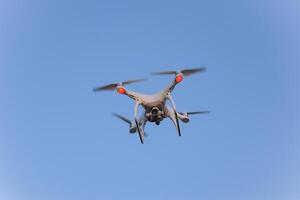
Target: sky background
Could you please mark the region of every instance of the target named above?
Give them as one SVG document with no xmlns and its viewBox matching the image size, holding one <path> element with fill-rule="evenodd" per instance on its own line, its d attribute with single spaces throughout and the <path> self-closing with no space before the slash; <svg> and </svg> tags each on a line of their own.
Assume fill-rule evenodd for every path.
<svg viewBox="0 0 300 200">
<path fill-rule="evenodd" d="M 147 199 L 265 200 L 300 200 L 300 86 L 299 82 L 300 68 L 300 4 L 298 0 L 290 0 L 164 1 L 129 1 L 27 0 L 0 0 L 0 199 L 11 200 L 50 200 Z M 128 89 L 146 93 L 154 93 L 171 81 L 172 77 L 150 77 L 149 73 L 160 70 L 205 66 L 208 72 L 187 78 L 174 90 L 173 94 L 179 111 L 210 110 L 211 114 L 192 117 L 190 124 L 182 124 L 182 137 L 178 138 L 174 125 L 167 119 L 159 126 L 148 124 L 145 131 L 149 134 L 144 145 L 140 144 L 138 136 L 128 134 L 128 125 L 113 117 L 110 112 L 116 112 L 129 117 L 133 117 L 133 101 L 114 92 L 92 93 L 92 87 L 133 78 L 150 78 L 147 82 L 128 86 Z"/>
</svg>

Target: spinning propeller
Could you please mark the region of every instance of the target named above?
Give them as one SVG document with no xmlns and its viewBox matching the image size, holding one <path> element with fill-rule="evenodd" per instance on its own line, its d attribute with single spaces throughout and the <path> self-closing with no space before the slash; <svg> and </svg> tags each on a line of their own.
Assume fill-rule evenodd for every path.
<svg viewBox="0 0 300 200">
<path fill-rule="evenodd" d="M 137 129 L 138 128 L 131 128 L 132 126 L 132 122 L 127 118 L 118 114 L 114 113 L 112 113 L 114 116 L 129 124 L 130 129 L 130 133 L 135 133 Z M 148 137 L 148 134 L 144 133 L 144 136 L 147 137 Z"/>
<path fill-rule="evenodd" d="M 211 112 L 209 111 L 197 111 L 193 112 L 178 112 L 179 114 L 187 116 L 197 114 L 206 114 Z"/>
<path fill-rule="evenodd" d="M 122 94 L 124 94 L 126 92 L 124 88 L 121 86 L 123 86 L 134 83 L 145 81 L 147 79 L 136 79 L 132 80 L 128 80 L 120 83 L 114 83 L 99 87 L 94 88 L 93 90 L 94 92 L 101 91 L 109 91 L 114 90 L 118 88 L 118 92 Z"/>
<path fill-rule="evenodd" d="M 127 118 L 115 113 L 112 113 L 113 115 L 122 120 L 130 125 L 131 125 L 131 121 L 128 119 Z"/>
<path fill-rule="evenodd" d="M 206 67 L 201 67 L 199 68 L 184 69 L 182 70 L 176 71 L 170 70 L 172 71 L 163 71 L 152 73 L 152 75 L 170 75 L 175 74 L 173 75 L 182 74 L 184 76 L 189 76 L 193 74 L 202 72 L 206 71 Z"/>
<path fill-rule="evenodd" d="M 152 75 L 173 75 L 174 73 L 175 77 L 176 75 L 175 82 L 178 83 L 182 82 L 185 76 L 189 76 L 193 74 L 202 72 L 206 71 L 206 68 L 205 67 L 201 67 L 199 68 L 184 69 L 182 70 L 176 71 L 170 70 L 172 71 L 163 71 L 152 73 Z"/>
</svg>

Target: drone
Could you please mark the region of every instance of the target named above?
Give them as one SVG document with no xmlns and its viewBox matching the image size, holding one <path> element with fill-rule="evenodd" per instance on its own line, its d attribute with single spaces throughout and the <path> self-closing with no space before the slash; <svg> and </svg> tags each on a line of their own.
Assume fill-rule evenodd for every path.
<svg viewBox="0 0 300 200">
<path fill-rule="evenodd" d="M 119 83 L 114 83 L 99 87 L 93 89 L 94 92 L 103 91 L 115 91 L 120 94 L 125 95 L 134 100 L 134 120 L 132 121 L 125 117 L 115 113 L 112 114 L 125 122 L 129 124 L 129 132 L 132 134 L 138 132 L 139 138 L 141 143 L 144 144 L 144 139 L 146 135 L 144 130 L 147 122 L 155 123 L 156 125 L 160 125 L 161 121 L 166 118 L 169 118 L 174 124 L 177 130 L 178 136 L 181 136 L 181 132 L 179 120 L 187 124 L 190 120 L 190 115 L 199 114 L 209 113 L 209 111 L 183 112 L 178 112 L 176 108 L 175 102 L 171 94 L 177 84 L 181 83 L 184 79 L 184 78 L 197 73 L 205 72 L 207 68 L 203 67 L 197 68 L 185 69 L 177 71 L 163 71 L 152 73 L 152 75 L 173 75 L 175 76 L 171 83 L 161 91 L 155 94 L 149 95 L 139 93 L 132 91 L 126 89 L 125 86 L 129 84 L 145 81 L 147 79 L 141 79 L 129 80 Z M 138 116 L 138 112 L 139 106 L 143 106 L 143 114 L 140 116 Z M 166 103 L 169 102 L 170 106 Z"/>
</svg>

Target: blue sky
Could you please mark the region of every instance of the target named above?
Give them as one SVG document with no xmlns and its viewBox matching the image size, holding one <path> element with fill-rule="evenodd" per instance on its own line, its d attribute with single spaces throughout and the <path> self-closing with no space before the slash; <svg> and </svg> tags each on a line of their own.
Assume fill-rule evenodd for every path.
<svg viewBox="0 0 300 200">
<path fill-rule="evenodd" d="M 8 200 L 26 199 L 31 200 L 161 199 L 254 200 L 295 200 L 300 198 L 299 120 L 300 114 L 299 106 L 300 94 L 299 90 L 300 38 L 299 13 L 300 5 L 297 0 L 207 1 L 37 1 L 2 0 L 0 4 L 0 162 L 0 198 Z M 148 125 L 145 131 L 150 135 L 142 146 L 137 135 L 129 135 L 127 125 L 112 116 L 110 112 L 116 112 L 129 117 L 133 117 L 133 102 L 126 97 L 113 93 L 92 93 L 92 87 L 133 78 L 149 78 L 148 82 L 128 86 L 129 89 L 147 93 L 155 92 L 170 81 L 173 77 L 150 77 L 149 73 L 160 70 L 207 65 L 208 72 L 187 78 L 173 93 L 179 111 L 210 110 L 211 114 L 193 117 L 190 124 L 182 124 L 182 138 L 178 137 L 172 123 L 166 119 L 160 126 Z"/>
</svg>

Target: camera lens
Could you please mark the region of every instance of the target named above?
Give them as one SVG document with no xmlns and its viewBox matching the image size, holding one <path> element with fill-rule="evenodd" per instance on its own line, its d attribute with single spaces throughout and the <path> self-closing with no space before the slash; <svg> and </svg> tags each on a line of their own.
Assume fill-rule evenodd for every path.
<svg viewBox="0 0 300 200">
<path fill-rule="evenodd" d="M 155 115 L 158 113 L 158 109 L 157 108 L 153 108 L 151 112 L 154 116 Z"/>
</svg>

